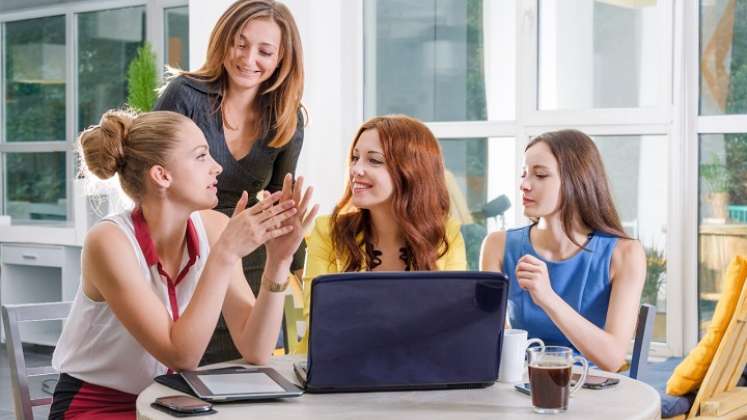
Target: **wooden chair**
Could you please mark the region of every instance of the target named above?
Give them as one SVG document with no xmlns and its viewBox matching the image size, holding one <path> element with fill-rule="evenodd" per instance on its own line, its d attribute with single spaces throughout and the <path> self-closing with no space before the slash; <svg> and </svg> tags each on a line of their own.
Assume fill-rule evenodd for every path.
<svg viewBox="0 0 747 420">
<path fill-rule="evenodd" d="M 33 420 L 33 414 L 32 407 L 51 404 L 52 397 L 33 399 L 30 396 L 28 380 L 34 377 L 57 377 L 57 372 L 50 366 L 31 368 L 27 369 L 19 329 L 19 323 L 26 322 L 56 320 L 63 320 L 68 317 L 71 307 L 71 302 L 57 302 L 51 303 L 7 305 L 2 305 L 2 321 L 4 329 L 10 369 L 10 376 L 12 387 L 16 418 L 20 420 Z"/>
<path fill-rule="evenodd" d="M 291 280 L 295 280 L 291 283 L 290 292 L 285 296 L 284 309 L 283 324 L 284 346 L 285 354 L 296 354 L 298 351 L 298 346 L 301 338 L 298 333 L 298 322 L 304 320 L 303 311 L 303 294 L 300 283 L 293 275 Z"/>
<path fill-rule="evenodd" d="M 742 374 L 747 363 L 747 281 L 743 287 L 732 318 L 729 323 L 704 379 L 697 393 L 691 409 L 687 416 L 684 415 L 672 418 L 677 420 L 686 419 L 704 419 L 734 420 L 747 418 L 747 387 L 738 387 L 737 383 Z"/>
</svg>

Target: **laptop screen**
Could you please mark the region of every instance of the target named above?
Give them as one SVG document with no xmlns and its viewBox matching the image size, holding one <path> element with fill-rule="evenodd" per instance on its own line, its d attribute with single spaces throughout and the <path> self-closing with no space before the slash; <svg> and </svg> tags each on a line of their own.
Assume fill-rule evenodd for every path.
<svg viewBox="0 0 747 420">
<path fill-rule="evenodd" d="M 505 315 L 508 281 L 502 274 L 474 272 L 435 272 L 375 273 L 351 273 L 321 276 L 312 282 L 308 377 L 308 387 L 363 389 L 421 387 L 445 385 L 492 383 L 497 379 L 501 339 Z"/>
</svg>

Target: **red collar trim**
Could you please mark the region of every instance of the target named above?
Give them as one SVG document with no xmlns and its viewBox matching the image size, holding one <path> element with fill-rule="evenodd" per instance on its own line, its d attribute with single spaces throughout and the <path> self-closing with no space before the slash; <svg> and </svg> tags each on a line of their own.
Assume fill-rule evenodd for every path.
<svg viewBox="0 0 747 420">
<path fill-rule="evenodd" d="M 138 207 L 132 211 L 131 217 L 133 222 L 136 239 L 145 257 L 147 263 L 149 267 L 155 264 L 159 264 L 159 259 L 154 242 L 151 236 L 141 208 Z M 190 267 L 200 255 L 199 248 L 199 239 L 193 223 L 190 216 L 187 222 L 186 235 L 187 245 L 187 249 L 189 257 L 189 262 L 186 268 Z"/>
</svg>

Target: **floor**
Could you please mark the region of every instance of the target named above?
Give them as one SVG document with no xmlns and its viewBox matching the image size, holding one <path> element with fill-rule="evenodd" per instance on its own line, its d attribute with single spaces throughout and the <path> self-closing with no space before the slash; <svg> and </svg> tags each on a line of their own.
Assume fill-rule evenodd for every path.
<svg viewBox="0 0 747 420">
<path fill-rule="evenodd" d="M 664 389 L 667 381 L 675 368 L 683 358 L 677 357 L 672 357 L 663 361 L 654 363 L 655 362 L 650 362 L 640 374 L 638 379 L 648 384 L 657 389 Z"/>
<path fill-rule="evenodd" d="M 12 390 L 10 382 L 10 372 L 8 359 L 4 344 L 0 348 L 0 420 L 14 420 L 15 416 L 14 412 Z M 49 365 L 51 361 L 52 348 L 40 346 L 24 347 L 27 366 L 33 367 Z M 46 395 L 42 390 L 41 380 L 30 384 L 32 398 Z M 34 417 L 37 419 L 45 419 L 48 417 L 49 405 L 34 408 Z M 47 384 L 53 386 L 54 384 Z"/>
</svg>

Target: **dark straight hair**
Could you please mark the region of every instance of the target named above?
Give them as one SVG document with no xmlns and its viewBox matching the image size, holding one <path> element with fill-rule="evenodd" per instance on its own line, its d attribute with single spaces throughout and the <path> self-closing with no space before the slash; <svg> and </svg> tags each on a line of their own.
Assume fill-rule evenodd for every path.
<svg viewBox="0 0 747 420">
<path fill-rule="evenodd" d="M 630 239 L 623 229 L 611 195 L 608 180 L 600 154 L 594 142 L 583 132 L 571 129 L 543 133 L 530 141 L 524 151 L 539 143 L 546 144 L 557 161 L 561 183 L 560 192 L 560 209 L 564 231 L 570 240 L 576 245 L 584 249 L 570 234 L 575 218 L 593 230 L 622 238 Z"/>
</svg>

